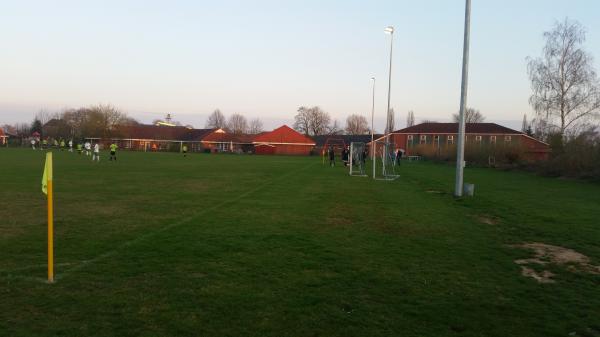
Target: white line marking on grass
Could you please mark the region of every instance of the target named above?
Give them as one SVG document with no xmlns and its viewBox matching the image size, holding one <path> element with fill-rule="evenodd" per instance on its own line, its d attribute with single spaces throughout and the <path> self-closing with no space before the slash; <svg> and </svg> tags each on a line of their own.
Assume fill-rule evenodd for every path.
<svg viewBox="0 0 600 337">
<path fill-rule="evenodd" d="M 220 208 L 226 205 L 237 201 L 270 185 L 275 182 L 302 171 L 316 165 L 316 163 L 312 163 L 302 168 L 289 172 L 281 176 L 275 178 L 261 185 L 251 189 L 233 198 L 223 201 L 208 208 L 204 209 L 176 222 L 167 225 L 154 231 L 143 234 L 129 241 L 122 243 L 116 248 L 108 252 L 99 255 L 91 259 L 82 261 L 73 267 L 55 276 L 55 281 L 63 278 L 86 267 L 87 266 L 98 262 L 114 255 L 121 250 L 144 240 L 148 238 L 184 224 L 207 212 Z"/>
</svg>

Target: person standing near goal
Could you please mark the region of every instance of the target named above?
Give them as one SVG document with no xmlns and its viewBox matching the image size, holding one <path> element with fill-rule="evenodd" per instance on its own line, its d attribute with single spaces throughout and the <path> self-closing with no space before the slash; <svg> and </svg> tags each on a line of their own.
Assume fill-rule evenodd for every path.
<svg viewBox="0 0 600 337">
<path fill-rule="evenodd" d="M 99 145 L 97 142 L 94 146 L 92 158 L 92 161 L 98 161 L 99 163 L 100 158 L 99 149 Z"/>
<path fill-rule="evenodd" d="M 115 161 L 117 160 L 116 155 L 117 145 L 114 143 L 113 142 L 110 146 L 110 161 L 114 160 L 113 159 L 113 157 Z"/>
<path fill-rule="evenodd" d="M 329 159 L 331 168 L 335 166 L 335 153 L 333 147 L 330 147 L 328 151 Z"/>
<path fill-rule="evenodd" d="M 69 152 L 73 152 L 73 141 L 71 138 L 68 142 L 69 148 Z"/>
</svg>

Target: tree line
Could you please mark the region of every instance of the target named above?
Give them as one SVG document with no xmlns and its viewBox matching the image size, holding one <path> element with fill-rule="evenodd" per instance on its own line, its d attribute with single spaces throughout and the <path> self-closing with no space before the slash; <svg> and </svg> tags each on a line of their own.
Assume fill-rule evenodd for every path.
<svg viewBox="0 0 600 337">
<path fill-rule="evenodd" d="M 105 138 L 118 136 L 119 131 L 117 126 L 124 125 L 133 125 L 138 124 L 137 120 L 132 118 L 112 105 L 104 105 L 100 104 L 74 109 L 66 109 L 60 112 L 51 113 L 45 110 L 42 110 L 38 112 L 31 123 L 19 123 L 15 125 L 5 125 L 2 127 L 20 138 L 27 138 L 36 132 L 42 137 L 73 139 L 81 139 L 85 137 L 100 137 Z"/>
<path fill-rule="evenodd" d="M 223 129 L 234 134 L 258 134 L 264 131 L 263 122 L 259 118 L 255 118 L 249 121 L 242 115 L 238 113 L 234 113 L 228 119 L 218 108 L 209 115 L 205 124 L 205 128 L 216 129 Z"/>
</svg>

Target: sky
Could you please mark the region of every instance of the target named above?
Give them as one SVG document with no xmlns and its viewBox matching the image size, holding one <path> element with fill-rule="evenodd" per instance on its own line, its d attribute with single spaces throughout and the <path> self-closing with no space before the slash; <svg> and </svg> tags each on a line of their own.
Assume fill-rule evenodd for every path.
<svg viewBox="0 0 600 337">
<path fill-rule="evenodd" d="M 112 104 L 145 124 L 172 113 L 173 119 L 202 128 L 207 117 L 216 107 L 227 115 L 238 113 L 263 120 L 266 130 L 292 122 L 299 106 L 319 106 L 343 125 L 349 114 L 362 114 L 370 120 L 372 91 L 370 77 L 376 77 L 375 129 L 381 132 L 385 123 L 390 37 L 383 32 L 385 26 L 394 25 L 391 91 L 391 105 L 395 111 L 397 128 L 404 127 L 408 110 L 413 110 L 417 120 L 448 121 L 459 108 L 464 16 L 464 0 L 379 1 L 373 0 L 229 1 L 54 1 L 0 0 L 0 124 L 31 121 L 38 110 L 57 111 L 96 104 Z M 527 100 L 531 92 L 527 75 L 527 57 L 539 56 L 544 43 L 542 34 L 565 17 L 579 21 L 587 30 L 586 48 L 595 58 L 596 69 L 600 69 L 600 0 L 472 0 L 471 42 L 468 105 L 480 110 L 488 121 L 519 128 L 524 113 L 533 114 Z"/>
</svg>

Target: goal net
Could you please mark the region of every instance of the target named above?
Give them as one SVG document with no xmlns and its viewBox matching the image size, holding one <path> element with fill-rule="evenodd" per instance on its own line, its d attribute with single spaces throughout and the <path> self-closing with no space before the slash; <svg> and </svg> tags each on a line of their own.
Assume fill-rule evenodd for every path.
<svg viewBox="0 0 600 337">
<path fill-rule="evenodd" d="M 374 167 L 373 171 L 374 179 L 383 180 L 393 180 L 398 178 L 399 176 L 396 172 L 396 151 L 395 144 L 384 139 L 375 141 L 375 160 L 373 163 Z"/>
<path fill-rule="evenodd" d="M 365 171 L 366 153 L 366 148 L 365 143 L 361 142 L 353 142 L 350 144 L 349 163 L 349 174 L 352 176 L 359 176 L 366 177 Z"/>
</svg>

